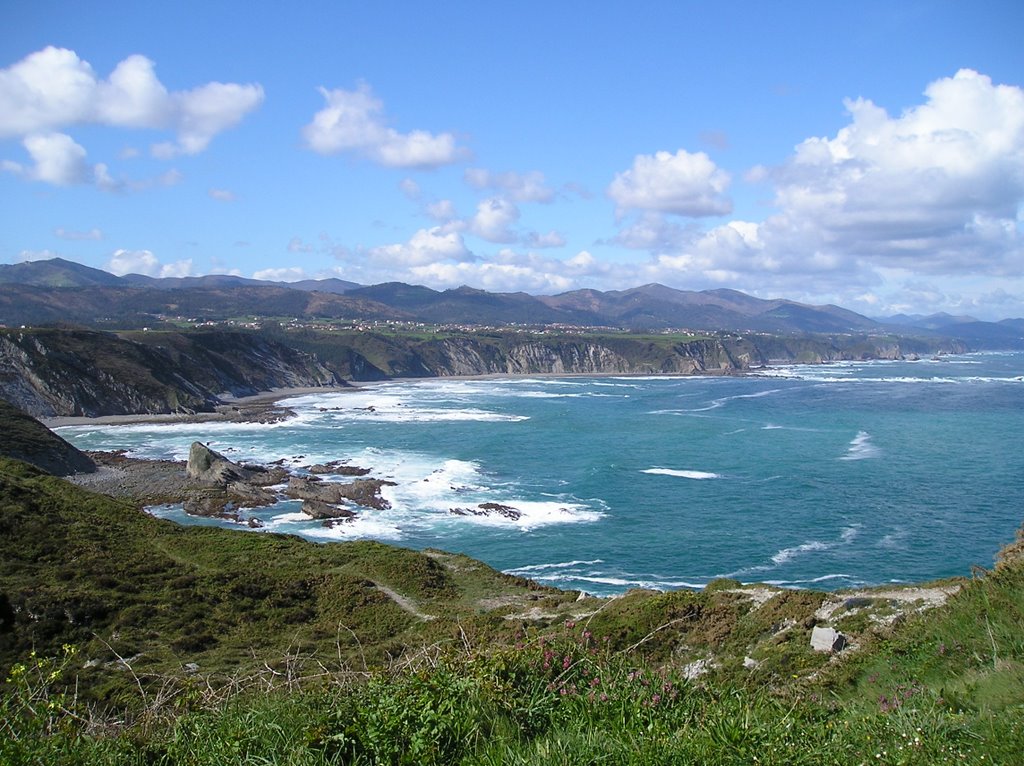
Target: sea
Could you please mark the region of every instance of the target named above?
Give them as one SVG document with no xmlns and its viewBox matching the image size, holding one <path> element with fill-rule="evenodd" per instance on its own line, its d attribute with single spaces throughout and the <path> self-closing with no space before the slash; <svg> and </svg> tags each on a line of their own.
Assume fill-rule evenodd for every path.
<svg viewBox="0 0 1024 766">
<path fill-rule="evenodd" d="M 283 399 L 297 415 L 277 424 L 193 423 L 73 426 L 58 432 L 83 450 L 125 449 L 134 457 L 186 459 L 191 442 L 200 440 L 237 462 L 283 462 L 299 473 L 312 464 L 343 460 L 397 484 L 382 488 L 389 510 L 359 509 L 356 520 L 327 527 L 302 513 L 300 501 L 287 500 L 269 508 L 242 510 L 242 522 L 188 517 L 178 505 L 150 508 L 152 514 L 186 524 L 218 524 L 247 534 L 290 533 L 323 543 L 370 538 L 416 549 L 435 548 L 467 554 L 500 570 L 563 588 L 610 596 L 634 588 L 699 588 L 720 577 L 800 588 L 837 589 L 970 575 L 973 567 L 991 567 L 998 549 L 1012 540 L 1024 517 L 1024 351 L 945 356 L 913 361 L 871 361 L 779 366 L 740 376 L 596 376 L 415 380 L 367 385 L 351 390 Z M 488 503 L 515 509 L 517 513 L 473 515 Z M 249 518 L 259 519 L 263 527 L 250 531 Z"/>
</svg>

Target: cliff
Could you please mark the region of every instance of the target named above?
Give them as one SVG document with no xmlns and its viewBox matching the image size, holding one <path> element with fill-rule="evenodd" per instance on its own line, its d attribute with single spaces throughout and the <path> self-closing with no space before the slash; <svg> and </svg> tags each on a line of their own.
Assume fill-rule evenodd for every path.
<svg viewBox="0 0 1024 766">
<path fill-rule="evenodd" d="M 789 336 L 726 333 L 682 334 L 585 333 L 558 331 L 528 333 L 512 330 L 457 332 L 277 330 L 260 331 L 210 330 L 105 333 L 97 331 L 60 329 L 0 330 L 0 396 L 35 416 L 143 414 L 210 411 L 227 395 L 244 396 L 276 388 L 339 385 L 345 380 L 492 375 L 577 374 L 731 374 L 775 362 L 817 363 L 845 359 L 898 358 L 904 355 L 965 351 L 961 344 L 892 336 L 839 335 Z"/>
<path fill-rule="evenodd" d="M 62 416 L 86 416 L 211 411 L 224 395 L 244 396 L 279 387 L 338 385 L 337 376 L 309 355 L 250 332 L 166 332 L 115 334 L 89 330 L 30 330 L 0 330 L 0 396 L 26 412 L 39 417 Z"/>
</svg>

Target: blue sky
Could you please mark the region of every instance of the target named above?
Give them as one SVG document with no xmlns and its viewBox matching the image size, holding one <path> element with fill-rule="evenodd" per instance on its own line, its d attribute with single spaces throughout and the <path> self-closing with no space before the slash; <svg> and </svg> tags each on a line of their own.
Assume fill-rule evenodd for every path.
<svg viewBox="0 0 1024 766">
<path fill-rule="evenodd" d="M 367 284 L 396 280 L 442 288 L 459 286 L 547 294 L 585 287 L 607 290 L 658 282 L 682 289 L 735 288 L 755 295 L 843 305 L 870 315 L 945 310 L 989 319 L 1024 315 L 1024 2 L 690 2 L 350 3 L 65 3 L 0 1 L 0 263 L 59 256 L 116 272 L 171 276 L 228 273 L 284 280 L 332 276 Z"/>
</svg>

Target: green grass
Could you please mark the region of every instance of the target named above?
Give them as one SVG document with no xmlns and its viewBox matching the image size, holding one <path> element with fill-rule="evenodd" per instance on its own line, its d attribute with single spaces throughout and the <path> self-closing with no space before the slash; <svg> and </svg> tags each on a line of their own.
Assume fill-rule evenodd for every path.
<svg viewBox="0 0 1024 766">
<path fill-rule="evenodd" d="M 980 572 L 943 606 L 886 626 L 864 615 L 889 615 L 895 607 L 881 595 L 853 598 L 834 613 L 851 628 L 858 647 L 833 658 L 808 649 L 815 610 L 833 594 L 781 590 L 759 605 L 738 582 L 719 580 L 701 592 L 633 592 L 614 600 L 583 598 L 503 575 L 467 557 L 435 551 L 416 552 L 374 543 L 317 545 L 296 538 L 173 525 L 13 461 L 2 461 L 0 476 L 0 764 L 705 764 L 1018 763 L 1024 743 L 1024 562 L 1010 554 L 990 573 Z M 696 660 L 708 662 L 707 674 L 690 676 Z M 754 670 L 742 666 L 744 656 L 760 662 Z"/>
</svg>

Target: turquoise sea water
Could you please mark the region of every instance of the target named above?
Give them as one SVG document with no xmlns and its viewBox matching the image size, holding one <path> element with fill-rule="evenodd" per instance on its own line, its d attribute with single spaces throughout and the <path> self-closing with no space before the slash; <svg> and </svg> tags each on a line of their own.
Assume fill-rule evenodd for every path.
<svg viewBox="0 0 1024 766">
<path fill-rule="evenodd" d="M 358 521 L 328 529 L 304 516 L 295 500 L 251 512 L 269 531 L 292 532 L 320 541 L 372 538 L 416 548 L 433 547 L 465 553 L 500 569 L 563 587 L 609 595 L 636 586 L 663 588 L 701 586 L 717 576 L 825 589 L 969 574 L 971 565 L 991 566 L 995 553 L 1024 521 L 1024 353 L 993 353 L 908 362 L 872 362 L 782 367 L 747 377 L 591 377 L 468 380 L 448 379 L 380 384 L 354 391 L 286 399 L 299 417 L 274 425 L 190 424 L 63 428 L 59 433 L 83 449 L 128 448 L 133 456 L 185 458 L 191 441 L 199 439 L 238 461 L 286 460 L 293 467 L 343 458 L 399 483 L 384 490 L 391 511 L 360 510 Z M 523 513 L 519 519 L 453 515 L 449 509 L 474 507 L 486 501 L 511 506 Z M 156 514 L 195 523 L 175 508 L 162 508 Z"/>
</svg>

